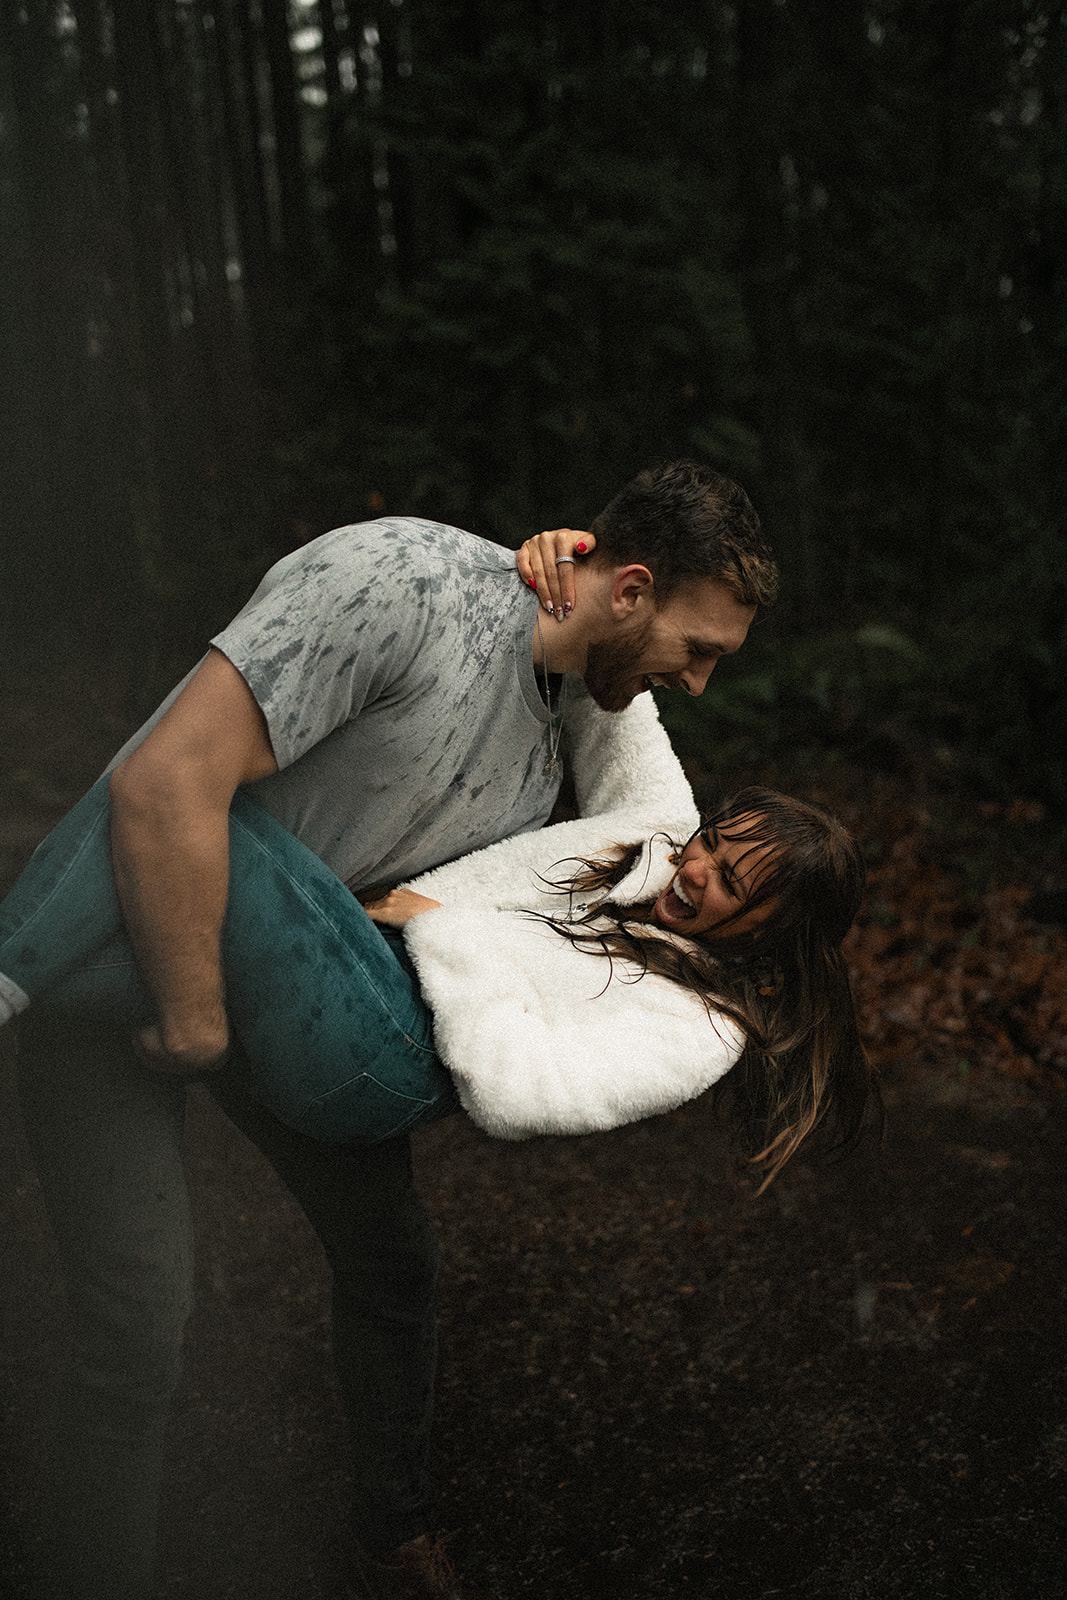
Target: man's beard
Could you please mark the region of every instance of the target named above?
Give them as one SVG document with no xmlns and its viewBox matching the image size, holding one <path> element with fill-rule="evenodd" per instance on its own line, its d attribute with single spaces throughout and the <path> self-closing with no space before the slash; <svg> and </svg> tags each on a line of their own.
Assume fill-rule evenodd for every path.
<svg viewBox="0 0 1067 1600">
<path fill-rule="evenodd" d="M 583 680 L 594 702 L 603 710 L 614 713 L 626 709 L 635 697 L 647 687 L 641 674 L 641 656 L 651 631 L 651 619 L 633 626 L 631 630 L 589 645 Z"/>
</svg>

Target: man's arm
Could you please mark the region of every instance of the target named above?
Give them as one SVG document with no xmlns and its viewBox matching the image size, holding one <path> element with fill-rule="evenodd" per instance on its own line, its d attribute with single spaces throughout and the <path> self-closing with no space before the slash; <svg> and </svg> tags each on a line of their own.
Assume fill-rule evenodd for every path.
<svg viewBox="0 0 1067 1600">
<path fill-rule="evenodd" d="M 228 812 L 236 787 L 278 771 L 264 716 L 240 672 L 214 648 L 189 683 L 144 741 L 111 775 L 112 845 L 117 890 L 137 964 L 156 1005 L 156 1021 L 138 1033 L 134 1044 L 147 1063 L 162 1070 L 193 1072 L 221 1059 L 229 1043 L 219 948 L 228 890 L 229 861 Z"/>
</svg>

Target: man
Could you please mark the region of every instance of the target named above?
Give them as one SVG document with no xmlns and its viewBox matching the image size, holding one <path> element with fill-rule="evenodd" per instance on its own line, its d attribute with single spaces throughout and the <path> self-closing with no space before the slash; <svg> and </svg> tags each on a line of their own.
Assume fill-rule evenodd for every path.
<svg viewBox="0 0 1067 1600">
<path fill-rule="evenodd" d="M 238 1052 L 232 1062 L 218 944 L 228 885 L 227 808 L 241 784 L 357 890 L 396 880 L 547 820 L 559 787 L 559 720 L 551 677 L 574 673 L 567 694 L 589 693 L 605 713 L 589 738 L 598 751 L 624 735 L 648 749 L 647 762 L 672 761 L 651 709 L 627 706 L 654 683 L 701 693 L 719 656 L 740 648 L 757 605 L 774 599 L 776 572 L 750 504 L 736 486 L 701 467 L 683 462 L 639 475 L 593 524 L 598 549 L 575 574 L 575 610 L 543 631 L 537 599 L 517 581 L 511 553 L 436 523 L 397 518 L 335 531 L 281 561 L 147 728 L 116 759 L 111 784 L 116 880 L 137 962 L 155 1003 L 155 1019 L 130 1043 L 103 1030 L 65 1030 L 30 1013 L 21 1085 L 26 1120 L 68 1278 L 76 1341 L 70 1388 L 55 1439 L 50 1598 L 148 1600 L 163 1436 L 191 1294 L 191 1243 L 180 1151 L 184 1074 L 211 1068 L 215 1096 L 273 1163 L 318 1231 L 334 1272 L 334 1354 L 351 1429 L 356 1485 L 354 1594 L 408 1600 L 458 1600 L 462 1592 L 434 1546 L 425 1461 L 433 1382 L 435 1240 L 414 1192 L 407 1139 L 355 1150 L 319 1144 L 280 1125 L 249 1095 Z"/>
</svg>

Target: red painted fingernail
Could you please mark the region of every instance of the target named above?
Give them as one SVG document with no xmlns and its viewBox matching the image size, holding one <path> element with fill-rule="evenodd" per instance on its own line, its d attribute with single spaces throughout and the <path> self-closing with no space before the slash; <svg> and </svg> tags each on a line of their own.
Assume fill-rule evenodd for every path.
<svg viewBox="0 0 1067 1600">
<path fill-rule="evenodd" d="M 585 553 L 587 548 L 586 544 L 584 542 L 580 542 L 575 546 L 576 550 L 580 553 Z"/>
<path fill-rule="evenodd" d="M 537 585 L 535 579 L 531 578 L 532 579 L 527 580 L 528 584 L 531 588 L 536 590 Z"/>
</svg>

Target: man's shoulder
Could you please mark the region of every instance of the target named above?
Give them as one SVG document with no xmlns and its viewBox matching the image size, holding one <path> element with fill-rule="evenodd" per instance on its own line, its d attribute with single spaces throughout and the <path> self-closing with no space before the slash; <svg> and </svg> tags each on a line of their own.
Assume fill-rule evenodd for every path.
<svg viewBox="0 0 1067 1600">
<path fill-rule="evenodd" d="M 408 569 L 421 573 L 455 568 L 470 572 L 514 571 L 515 553 L 480 536 L 448 524 L 415 517 L 396 517 L 344 525 L 333 530 L 295 553 L 295 558 L 311 565 L 323 557 L 364 563 L 368 558 L 377 560 L 396 577 Z"/>
<path fill-rule="evenodd" d="M 254 593 L 224 632 L 265 627 L 272 634 L 292 636 L 293 630 L 317 635 L 325 625 L 350 629 L 354 618 L 376 614 L 381 626 L 404 614 L 413 628 L 431 613 L 466 607 L 470 596 L 477 596 L 482 607 L 503 607 L 508 592 L 525 593 L 517 578 L 514 553 L 465 530 L 425 519 L 398 517 L 338 526 L 279 559 L 264 576 Z"/>
</svg>

